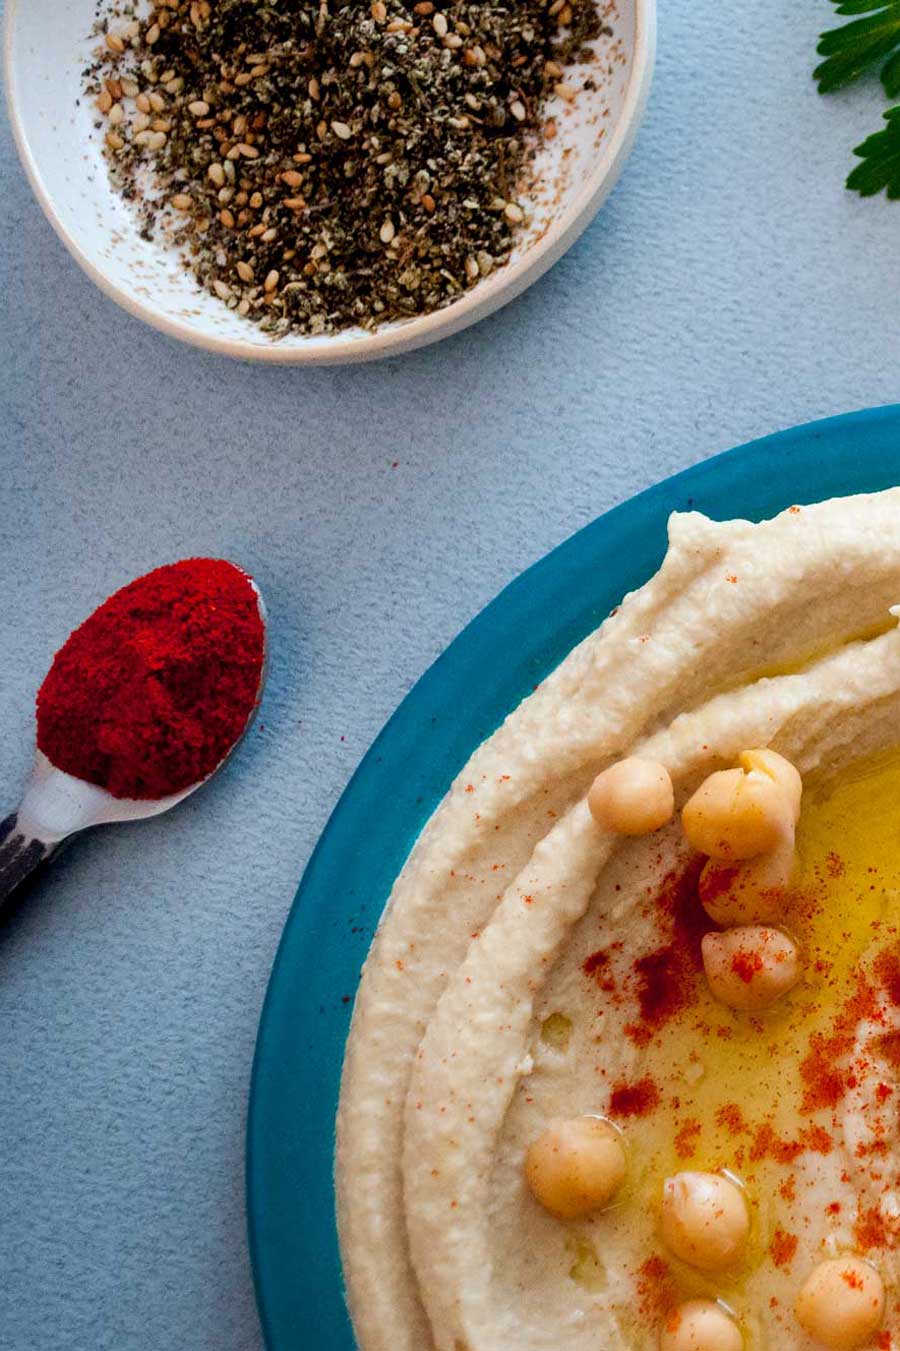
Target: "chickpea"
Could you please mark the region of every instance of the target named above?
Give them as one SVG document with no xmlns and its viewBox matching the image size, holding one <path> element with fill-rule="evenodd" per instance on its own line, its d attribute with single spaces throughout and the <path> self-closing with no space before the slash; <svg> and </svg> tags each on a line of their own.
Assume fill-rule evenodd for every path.
<svg viewBox="0 0 900 1351">
<path fill-rule="evenodd" d="M 530 1145 L 525 1162 L 525 1179 L 536 1200 L 559 1219 L 573 1219 L 587 1215 L 606 1206 L 624 1180 L 627 1164 L 621 1134 L 616 1127 L 602 1118 L 586 1116 L 552 1125 Z"/>
<path fill-rule="evenodd" d="M 682 1305 L 671 1313 L 666 1320 L 660 1335 L 659 1351 L 743 1351 L 743 1337 L 737 1325 L 721 1305 L 709 1300 L 693 1300 Z"/>
<path fill-rule="evenodd" d="M 785 790 L 770 775 L 754 769 L 749 772 L 736 768 L 714 772 L 699 787 L 683 808 L 682 821 L 685 833 L 693 849 L 717 859 L 729 861 L 748 859 L 773 850 L 789 835 L 793 822 L 793 808 Z"/>
<path fill-rule="evenodd" d="M 674 792 L 671 778 L 665 766 L 658 762 L 637 757 L 628 757 L 613 764 L 596 777 L 588 794 L 588 806 L 597 823 L 611 832 L 632 836 L 650 833 L 665 825 L 674 814 Z"/>
<path fill-rule="evenodd" d="M 710 918 L 716 923 L 725 926 L 755 923 L 771 924 L 781 921 L 785 910 L 786 896 L 794 865 L 794 838 L 792 829 L 789 836 L 771 852 L 732 864 L 709 858 L 701 874 L 698 891 L 700 900 Z"/>
<path fill-rule="evenodd" d="M 702 1270 L 717 1271 L 732 1265 L 741 1257 L 749 1232 L 749 1216 L 743 1192 L 737 1184 L 720 1175 L 698 1172 L 682 1172 L 664 1181 L 660 1225 L 662 1237 L 675 1256 Z"/>
<path fill-rule="evenodd" d="M 791 806 L 794 823 L 799 820 L 803 785 L 800 773 L 789 761 L 778 753 L 768 748 L 759 748 L 742 752 L 738 758 L 739 765 L 747 772 L 757 771 L 768 776 L 783 789 Z"/>
<path fill-rule="evenodd" d="M 732 1009 L 743 1011 L 757 1011 L 767 1008 L 792 989 L 799 979 L 798 951 L 794 942 L 778 929 L 759 926 L 746 926 L 704 936 L 701 946 L 703 964 L 710 990 L 715 998 Z"/>
<path fill-rule="evenodd" d="M 838 1351 L 851 1351 L 868 1343 L 882 1323 L 885 1307 L 885 1293 L 881 1276 L 871 1264 L 855 1256 L 822 1261 L 808 1277 L 797 1297 L 795 1307 L 796 1318 L 806 1333 L 823 1346 Z"/>
</svg>

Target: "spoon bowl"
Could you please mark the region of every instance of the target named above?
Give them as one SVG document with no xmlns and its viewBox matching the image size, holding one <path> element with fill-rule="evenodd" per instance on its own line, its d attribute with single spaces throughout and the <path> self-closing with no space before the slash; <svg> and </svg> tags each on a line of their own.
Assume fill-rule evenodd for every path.
<svg viewBox="0 0 900 1351">
<path fill-rule="evenodd" d="M 0 823 L 0 908 L 38 866 L 48 860 L 64 841 L 85 830 L 98 826 L 154 818 L 173 808 L 200 788 L 220 770 L 246 736 L 255 719 L 262 697 L 268 670 L 268 628 L 265 602 L 254 580 L 248 579 L 255 594 L 263 631 L 263 654 L 255 700 L 242 731 L 225 753 L 211 773 L 173 794 L 153 799 L 118 798 L 103 787 L 77 777 L 57 767 L 39 748 L 36 752 L 34 763 L 19 808 Z"/>
</svg>

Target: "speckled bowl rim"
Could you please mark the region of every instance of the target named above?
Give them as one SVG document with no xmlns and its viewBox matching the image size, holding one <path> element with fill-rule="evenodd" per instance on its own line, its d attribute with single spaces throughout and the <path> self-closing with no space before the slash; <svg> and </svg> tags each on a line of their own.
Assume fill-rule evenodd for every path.
<svg viewBox="0 0 900 1351">
<path fill-rule="evenodd" d="M 620 118 L 593 171 L 546 232 L 525 253 L 444 309 L 351 338 L 312 337 L 290 345 L 273 341 L 270 347 L 215 336 L 188 322 L 171 319 L 133 297 L 87 257 L 56 211 L 52 193 L 41 174 L 32 153 L 20 111 L 13 51 L 16 19 L 22 0 L 6 0 L 4 19 L 3 66 L 8 111 L 18 153 L 28 179 L 44 213 L 66 248 L 96 285 L 117 304 L 158 331 L 197 348 L 241 360 L 284 365 L 331 365 L 356 363 L 411 351 L 457 333 L 510 302 L 548 270 L 567 250 L 588 225 L 614 187 L 630 152 L 649 97 L 656 52 L 656 0 L 634 0 L 635 32 L 631 69 Z"/>
</svg>

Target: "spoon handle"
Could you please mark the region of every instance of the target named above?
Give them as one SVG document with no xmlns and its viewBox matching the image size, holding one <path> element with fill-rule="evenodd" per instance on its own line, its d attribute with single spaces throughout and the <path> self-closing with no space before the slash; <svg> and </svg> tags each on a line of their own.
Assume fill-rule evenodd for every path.
<svg viewBox="0 0 900 1351">
<path fill-rule="evenodd" d="M 55 845 L 35 837 L 19 828 L 17 813 L 13 813 L 0 823 L 0 908 L 13 893 L 55 849 Z"/>
</svg>

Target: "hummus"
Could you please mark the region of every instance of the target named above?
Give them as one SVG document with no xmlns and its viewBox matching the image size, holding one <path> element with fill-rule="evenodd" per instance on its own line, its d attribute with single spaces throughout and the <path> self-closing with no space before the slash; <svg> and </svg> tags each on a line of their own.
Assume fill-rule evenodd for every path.
<svg viewBox="0 0 900 1351">
<path fill-rule="evenodd" d="M 890 610 L 900 599 L 900 489 L 789 509 L 770 522 L 714 522 L 694 513 L 671 517 L 669 550 L 657 575 L 625 601 L 478 749 L 423 832 L 395 886 L 361 980 L 346 1057 L 337 1132 L 338 1218 L 350 1309 L 362 1351 L 639 1351 L 657 1347 L 661 1320 L 681 1300 L 722 1299 L 735 1313 L 749 1348 L 813 1348 L 793 1314 L 798 1287 L 820 1260 L 852 1251 L 876 1263 L 888 1289 L 885 1329 L 900 1328 L 896 1298 L 900 1225 L 896 1152 L 900 1098 L 900 827 L 897 823 L 900 778 L 900 635 Z M 730 765 L 748 747 L 772 746 L 799 768 L 806 786 L 786 925 L 803 952 L 803 980 L 785 999 L 763 1014 L 735 1013 L 712 1000 L 697 955 L 701 935 L 713 928 L 696 900 L 698 865 L 677 822 L 637 839 L 598 828 L 585 801 L 595 774 L 624 755 L 640 754 L 669 769 L 678 809 L 711 771 Z M 624 1131 L 629 1177 L 611 1207 L 584 1220 L 561 1222 L 538 1205 L 522 1177 L 526 1150 L 549 1122 L 585 1114 L 605 1115 Z M 752 1226 L 745 1258 L 729 1273 L 699 1273 L 671 1256 L 659 1236 L 658 1200 L 664 1180 L 681 1169 L 727 1170 L 745 1186 Z"/>
</svg>

